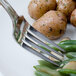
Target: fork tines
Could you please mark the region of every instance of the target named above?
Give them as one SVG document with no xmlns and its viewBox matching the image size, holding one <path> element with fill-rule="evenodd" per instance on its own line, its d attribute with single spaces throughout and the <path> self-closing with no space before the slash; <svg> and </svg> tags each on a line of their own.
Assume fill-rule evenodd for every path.
<svg viewBox="0 0 76 76">
<path fill-rule="evenodd" d="M 31 26 L 30 26 L 28 28 L 23 39 L 22 40 L 23 41 L 23 44 L 22 44 L 23 47 L 29 51 L 37 55 L 37 56 L 41 57 L 43 59 L 56 65 L 59 66 L 59 64 L 55 63 L 53 60 L 49 59 L 48 57 L 50 56 L 56 59 L 56 60 L 62 61 L 60 58 L 57 57 L 58 57 L 52 54 L 51 54 L 51 52 L 55 52 L 57 54 L 63 57 L 64 56 L 62 53 L 58 52 L 51 48 L 48 44 L 55 46 L 57 48 L 63 52 L 65 51 L 52 41 L 47 38 Z M 47 50 L 41 47 L 41 46 L 43 46 L 48 49 L 49 51 L 46 51 Z M 49 52 L 50 51 L 50 52 Z"/>
</svg>

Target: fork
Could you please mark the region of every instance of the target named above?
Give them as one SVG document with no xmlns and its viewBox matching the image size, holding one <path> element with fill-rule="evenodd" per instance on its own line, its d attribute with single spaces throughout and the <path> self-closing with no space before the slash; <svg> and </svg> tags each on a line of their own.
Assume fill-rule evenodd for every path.
<svg viewBox="0 0 76 76">
<path fill-rule="evenodd" d="M 6 10 L 10 17 L 12 21 L 14 30 L 13 32 L 15 40 L 25 49 L 36 55 L 45 60 L 57 66 L 61 66 L 54 61 L 49 58 L 50 55 L 52 57 L 59 61 L 62 61 L 60 58 L 51 53 L 52 52 L 53 52 L 62 57 L 63 57 L 65 56 L 61 53 L 62 52 L 65 52 L 64 49 L 63 49 L 56 44 L 52 41 L 50 40 L 35 29 L 34 30 L 33 26 L 29 25 L 29 24 L 25 19 L 23 16 L 18 16 L 18 15 L 8 2 L 5 0 L 0 0 L 0 2 L 4 9 Z M 59 49 L 60 50 L 62 51 L 60 52 L 57 52 L 57 51 L 50 47 L 48 44 L 52 45 Z M 48 49 L 51 51 L 49 52 L 44 49 L 40 47 L 43 46 Z"/>
</svg>

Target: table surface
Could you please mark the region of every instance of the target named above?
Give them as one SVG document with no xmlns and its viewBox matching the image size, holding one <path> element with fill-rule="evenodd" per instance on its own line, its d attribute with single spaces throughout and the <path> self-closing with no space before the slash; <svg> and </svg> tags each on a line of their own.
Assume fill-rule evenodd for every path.
<svg viewBox="0 0 76 76">
<path fill-rule="evenodd" d="M 41 59 L 40 58 L 32 54 L 26 50 L 22 48 L 22 47 L 18 45 L 14 39 L 13 34 L 13 28 L 12 23 L 10 18 L 6 12 L 1 6 L 0 9 L 0 76 L 34 76 L 34 71 L 33 66 L 37 64 L 38 64 L 37 61 L 37 60 Z M 28 13 L 28 12 L 27 8 L 30 1 L 31 0 L 8 0 L 8 1 L 16 11 L 18 14 L 19 15 L 24 15 L 24 16 L 29 23 L 29 24 L 33 25 L 31 24 L 35 21 L 32 19 L 31 19 Z M 76 29 L 76 28 L 75 28 L 72 26 L 68 25 L 68 29 L 66 30 L 67 32 L 65 34 L 62 38 L 55 42 L 61 41 L 60 40 L 64 37 L 71 37 L 72 39 L 76 39 L 75 33 Z M 70 29 L 72 28 L 73 30 Z"/>
</svg>

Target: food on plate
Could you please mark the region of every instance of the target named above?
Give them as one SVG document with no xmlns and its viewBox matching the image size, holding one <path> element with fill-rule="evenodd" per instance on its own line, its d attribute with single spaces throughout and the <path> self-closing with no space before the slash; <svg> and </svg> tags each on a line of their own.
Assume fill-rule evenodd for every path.
<svg viewBox="0 0 76 76">
<path fill-rule="evenodd" d="M 66 29 L 67 24 L 67 20 L 64 14 L 58 11 L 50 11 L 45 14 L 33 24 L 33 27 L 43 34 L 47 37 L 52 40 L 60 38 L 64 33 Z"/>
<path fill-rule="evenodd" d="M 70 19 L 71 24 L 74 24 L 72 25 L 76 27 L 76 8 L 72 13 Z"/>
<path fill-rule="evenodd" d="M 74 52 L 75 54 L 76 50 L 76 40 L 66 40 L 59 42 L 58 45 L 65 50 L 65 53 L 72 52 Z M 60 50 L 55 47 L 49 44 L 48 45 L 57 51 L 58 51 Z M 49 53 L 50 51 L 50 50 L 45 48 L 45 47 L 42 46 L 40 47 L 48 51 Z M 68 55 L 67 57 L 69 57 Z M 74 55 L 73 54 L 73 56 L 74 56 Z"/>
<path fill-rule="evenodd" d="M 38 60 L 38 63 L 41 65 L 43 65 L 53 69 L 57 69 L 58 67 L 50 63 L 43 60 Z"/>
<path fill-rule="evenodd" d="M 72 76 L 70 75 L 69 74 L 75 74 L 74 76 L 76 76 L 76 72 L 76 70 L 66 69 L 61 69 L 59 72 L 63 74 L 67 74 L 69 75 L 65 75 L 67 76 Z"/>
<path fill-rule="evenodd" d="M 72 12 L 76 7 L 76 2 L 73 0 L 58 0 L 57 6 L 57 10 L 60 11 L 66 15 L 69 20 L 70 20 L 70 16 Z"/>
<path fill-rule="evenodd" d="M 67 57 L 71 59 L 76 57 L 76 52 L 70 52 L 66 54 Z"/>
<path fill-rule="evenodd" d="M 51 76 L 61 76 L 61 74 L 55 70 L 52 69 L 46 66 L 40 65 L 35 66 L 33 67 L 38 71 L 40 71 L 50 75 Z"/>
<path fill-rule="evenodd" d="M 43 72 L 37 71 L 35 71 L 35 75 L 38 76 L 51 76 L 48 74 Z"/>
<path fill-rule="evenodd" d="M 50 10 L 52 10 L 56 9 L 56 0 L 32 0 L 29 5 L 28 7 L 28 11 L 29 13 L 32 18 L 37 20 L 38 19 L 44 14 Z"/>
<path fill-rule="evenodd" d="M 64 40 L 66 41 L 61 41 L 58 45 L 62 48 L 67 52 L 76 52 L 76 40 Z"/>
<path fill-rule="evenodd" d="M 68 62 L 62 67 L 57 67 L 56 69 L 52 69 L 51 66 L 49 67 L 43 64 L 38 63 L 40 64 L 33 67 L 35 68 L 36 69 L 35 74 L 37 76 L 72 76 L 73 73 L 73 76 L 76 76 L 76 71 L 75 67 L 76 69 L 76 65 L 75 61 L 71 61 L 73 62 Z M 45 62 L 43 60 L 40 61 Z M 51 63 L 48 62 L 50 65 Z M 61 64 L 64 63 L 63 61 Z M 57 66 L 52 65 L 55 67 Z M 47 63 L 47 61 L 45 61 L 46 63 Z M 62 68 L 65 67 L 66 66 L 66 68 Z M 72 67 L 73 68 L 70 67 L 71 65 Z M 67 61 L 66 59 L 65 62 Z M 49 64 L 47 64 L 47 65 L 48 65 Z M 72 64 L 73 64 L 73 65 L 72 66 Z M 71 68 L 71 69 L 70 70 L 70 68 Z"/>
<path fill-rule="evenodd" d="M 29 5 L 28 8 L 29 13 L 31 17 L 37 20 L 33 25 L 33 27 L 39 31 L 41 33 L 47 37 L 51 40 L 55 40 L 61 37 L 65 32 L 66 31 L 67 21 L 70 21 L 76 28 L 76 19 L 75 15 L 76 9 L 75 10 L 76 6 L 76 1 L 74 0 L 32 0 Z M 56 3 L 57 5 L 57 11 L 55 10 L 56 8 Z"/>
<path fill-rule="evenodd" d="M 66 59 L 62 59 L 64 60 L 62 62 L 58 61 L 55 61 L 55 62 L 60 64 L 60 66 L 59 67 L 52 64 L 52 63 L 42 60 L 40 60 L 38 61 L 39 65 L 34 66 L 35 70 L 36 70 L 35 73 L 36 76 L 76 76 L 76 56 L 75 56 L 76 53 L 74 52 L 68 52 L 70 57 L 71 56 L 73 57 L 71 58 L 66 56 L 66 52 L 64 53 L 66 57 Z M 66 41 L 62 41 L 59 43 L 57 44 L 61 44 L 68 45 L 68 46 L 72 44 L 74 45 L 76 42 L 76 40 L 64 40 Z M 45 50 L 47 51 L 46 48 Z M 63 43 L 62 44 L 62 42 L 63 42 Z M 52 46 L 51 45 L 51 47 L 52 47 Z M 76 49 L 75 48 L 75 50 L 76 50 Z M 75 53 L 75 54 L 74 54 L 74 53 Z"/>
<path fill-rule="evenodd" d="M 68 63 L 62 68 L 65 69 L 69 69 L 76 70 L 76 61 L 72 61 Z"/>
</svg>

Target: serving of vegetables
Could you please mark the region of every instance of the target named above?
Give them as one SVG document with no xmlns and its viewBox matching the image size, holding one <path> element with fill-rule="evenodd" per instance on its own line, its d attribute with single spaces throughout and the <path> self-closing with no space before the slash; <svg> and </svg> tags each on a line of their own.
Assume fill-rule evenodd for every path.
<svg viewBox="0 0 76 76">
<path fill-rule="evenodd" d="M 62 62 L 56 61 L 55 62 L 60 64 L 60 67 L 58 67 L 46 61 L 42 60 L 39 60 L 38 63 L 40 64 L 33 67 L 36 69 L 35 74 L 37 76 L 76 76 L 76 40 L 63 40 L 65 41 L 61 41 L 58 45 L 60 45 L 61 48 L 63 46 L 64 51 L 65 49 L 65 53 L 64 53 L 66 57 L 65 59 L 64 57 L 64 60 Z M 54 46 L 53 48 L 56 50 L 56 49 Z M 52 47 L 52 46 L 51 45 L 51 47 Z M 67 47 L 67 48 L 66 49 L 66 47 Z M 70 49 L 70 47 L 71 47 L 71 48 Z M 58 52 L 58 49 L 57 50 Z"/>
</svg>

